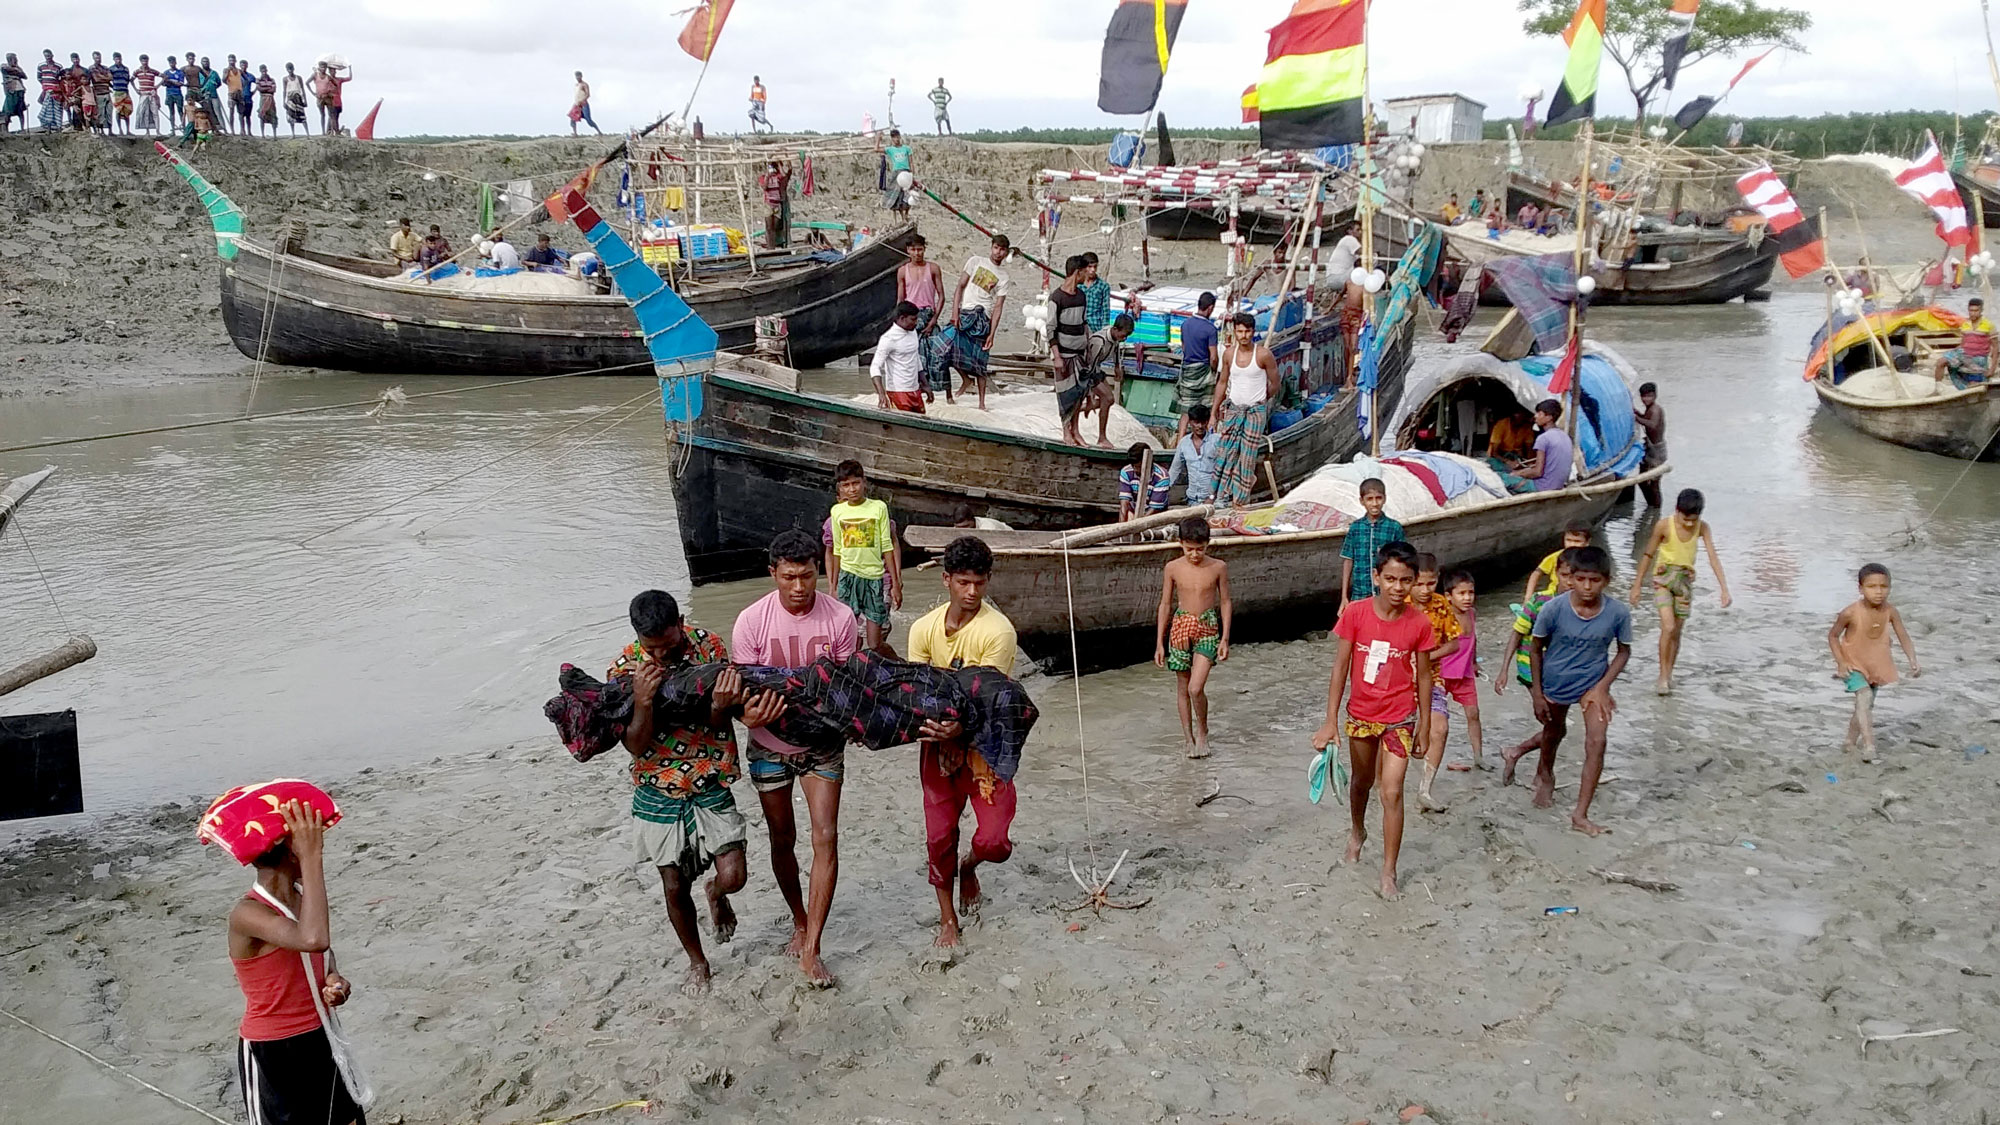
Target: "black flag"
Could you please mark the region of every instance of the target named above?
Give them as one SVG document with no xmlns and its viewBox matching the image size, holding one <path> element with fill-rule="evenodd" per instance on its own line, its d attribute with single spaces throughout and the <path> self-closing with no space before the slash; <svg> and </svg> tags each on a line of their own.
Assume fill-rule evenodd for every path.
<svg viewBox="0 0 2000 1125">
<path fill-rule="evenodd" d="M 1677 128 L 1684 132 L 1689 131 L 1702 121 L 1717 103 L 1718 98 L 1710 96 L 1699 96 L 1689 101 L 1675 114 L 1674 121 Z"/>
</svg>

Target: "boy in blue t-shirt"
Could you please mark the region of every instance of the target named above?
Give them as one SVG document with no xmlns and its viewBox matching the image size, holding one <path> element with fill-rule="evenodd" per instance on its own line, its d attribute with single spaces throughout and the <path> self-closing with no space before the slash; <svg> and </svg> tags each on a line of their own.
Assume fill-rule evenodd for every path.
<svg viewBox="0 0 2000 1125">
<path fill-rule="evenodd" d="M 1535 618 L 1530 653 L 1534 713 L 1543 726 L 1539 735 L 1505 753 L 1503 784 L 1511 784 L 1517 760 L 1537 744 L 1540 750 L 1532 802 L 1539 808 L 1553 804 L 1555 755 L 1566 733 L 1569 707 L 1581 703 L 1584 717 L 1585 755 L 1576 806 L 1570 821 L 1575 830 L 1594 836 L 1606 831 L 1587 817 L 1602 770 L 1609 722 L 1615 707 L 1609 689 L 1629 661 L 1632 636 L 1630 614 L 1624 603 L 1603 597 L 1612 569 L 1609 553 L 1593 545 L 1563 551 L 1570 575 L 1570 589 L 1548 601 Z"/>
</svg>

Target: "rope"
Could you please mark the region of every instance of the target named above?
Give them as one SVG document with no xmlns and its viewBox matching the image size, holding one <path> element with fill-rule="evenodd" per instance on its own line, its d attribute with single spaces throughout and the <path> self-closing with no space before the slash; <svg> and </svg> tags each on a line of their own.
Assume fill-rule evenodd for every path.
<svg viewBox="0 0 2000 1125">
<path fill-rule="evenodd" d="M 382 506 L 356 516 L 333 527 L 309 536 L 298 543 L 302 547 L 315 540 L 339 531 L 397 507 L 408 501 L 430 493 L 516 457 L 583 426 L 602 421 L 602 417 L 592 416 L 557 430 L 508 453 Z M 659 393 L 657 388 L 650 388 L 645 392 L 610 408 L 609 411 L 620 411 Z"/>
<path fill-rule="evenodd" d="M 0 1014 L 46 1038 L 78 1054 L 101 1067 L 121 1076 L 175 1104 L 220 1125 L 236 1125 L 231 1122 L 193 1104 L 111 1063 L 83 1048 L 51 1033 L 6 1009 L 0 1007 Z"/>
<path fill-rule="evenodd" d="M 1079 761 L 1081 775 L 1085 845 L 1091 857 L 1093 879 L 1097 877 L 1098 863 L 1091 822 L 1091 802 L 1089 790 L 1084 709 L 1081 700 L 1081 676 L 1077 634 L 1074 616 L 1074 597 L 1068 536 L 1062 536 L 1066 599 L 1068 606 L 1069 637 L 1072 656 L 1071 674 L 1077 718 Z"/>
<path fill-rule="evenodd" d="M 60 625 L 65 633 L 72 633 L 61 605 L 45 572 L 41 566 L 28 539 L 20 515 L 17 510 L 12 516 L 10 521 L 16 533 L 19 537 L 56 611 Z"/>
<path fill-rule="evenodd" d="M 1907 528 L 1906 534 L 1913 543 L 1915 534 L 1932 520 L 1947 501 L 1952 493 L 1979 462 L 1995 439 L 2000 436 L 2000 428 L 1996 428 L 1985 441 L 1951 485 L 1940 498 L 1936 505 L 1923 518 Z"/>
<path fill-rule="evenodd" d="M 0 448 L 0 454 L 131 437 L 183 431 L 215 426 L 332 411 L 376 406 L 380 401 L 379 394 L 376 398 L 202 421 L 119 431 L 101 434 L 48 440 Z M 570 372 L 457 387 L 405 396 L 409 401 L 567 378 L 592 376 L 653 365 L 651 360 L 584 371 Z"/>
<path fill-rule="evenodd" d="M 623 414 L 609 421 L 602 429 L 575 442 L 563 446 L 555 452 L 565 455 L 576 451 L 600 439 L 640 414 L 653 408 L 650 401 L 641 401 Z M 448 511 L 434 523 L 427 526 L 416 534 L 421 537 L 436 529 L 467 508 L 483 503 L 507 491 L 520 482 L 518 478 L 512 482 Z"/>
</svg>

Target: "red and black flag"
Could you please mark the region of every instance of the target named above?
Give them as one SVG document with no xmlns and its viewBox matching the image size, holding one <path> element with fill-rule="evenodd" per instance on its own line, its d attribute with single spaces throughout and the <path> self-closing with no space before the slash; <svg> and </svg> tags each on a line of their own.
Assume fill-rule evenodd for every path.
<svg viewBox="0 0 2000 1125">
<path fill-rule="evenodd" d="M 1111 114 L 1143 114 L 1152 110 L 1157 102 L 1175 38 L 1183 16 L 1186 0 L 1120 0 L 1111 17 L 1103 43 L 1098 109 Z"/>
<path fill-rule="evenodd" d="M 1297 0 L 1288 16 L 1270 31 L 1267 58 L 1254 92 L 1261 147 L 1267 150 L 1315 149 L 1323 146 L 1360 143 L 1363 139 L 1366 56 L 1364 37 L 1367 0 Z"/>
<path fill-rule="evenodd" d="M 1670 0 L 1669 19 L 1673 29 L 1672 34 L 1663 45 L 1662 80 L 1665 88 L 1670 94 L 1674 88 L 1678 71 L 1688 47 L 1700 0 Z"/>
<path fill-rule="evenodd" d="M 1809 221 L 1783 182 L 1768 164 L 1762 164 L 1737 180 L 1737 188 L 1744 200 L 1764 218 L 1767 231 L 1780 251 L 1780 261 L 1793 279 L 1801 278 L 1823 267 L 1826 261 L 1824 240 L 1814 224 Z"/>
</svg>

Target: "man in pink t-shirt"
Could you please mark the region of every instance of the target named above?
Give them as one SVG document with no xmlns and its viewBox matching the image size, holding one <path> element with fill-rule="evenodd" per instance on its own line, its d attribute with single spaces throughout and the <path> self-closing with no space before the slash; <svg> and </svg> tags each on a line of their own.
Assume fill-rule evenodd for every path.
<svg viewBox="0 0 2000 1125">
<path fill-rule="evenodd" d="M 840 790 L 844 769 L 844 748 L 812 749 L 792 745 L 761 729 L 753 731 L 747 756 L 750 776 L 766 817 L 771 841 L 773 874 L 793 916 L 794 933 L 786 952 L 797 956 L 809 983 L 829 987 L 835 982 L 820 957 L 820 944 L 837 878 L 837 824 Z M 777 535 L 769 549 L 769 570 L 776 589 L 744 610 L 735 621 L 730 648 L 736 662 L 789 669 L 806 666 L 822 655 L 841 661 L 857 653 L 859 623 L 846 605 L 816 591 L 821 544 L 806 531 L 791 529 Z M 810 904 L 803 899 L 795 850 L 796 830 L 792 793 L 794 778 L 803 789 L 812 829 L 813 849 Z"/>
</svg>

